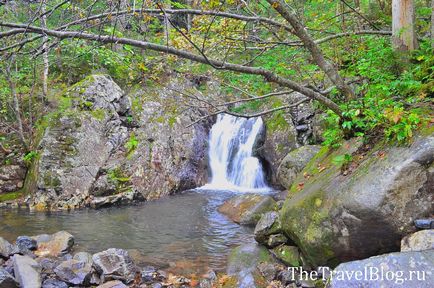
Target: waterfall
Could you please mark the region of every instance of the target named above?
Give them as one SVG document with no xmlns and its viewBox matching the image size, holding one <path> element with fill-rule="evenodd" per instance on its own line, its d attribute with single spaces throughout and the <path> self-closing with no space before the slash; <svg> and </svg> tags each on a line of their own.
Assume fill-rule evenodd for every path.
<svg viewBox="0 0 434 288">
<path fill-rule="evenodd" d="M 248 119 L 236 117 L 226 114 L 218 114 L 216 122 L 211 129 L 209 139 L 209 161 L 211 173 L 211 182 L 202 188 L 207 189 L 232 190 L 246 192 L 251 191 L 266 190 L 270 190 L 266 183 L 263 169 L 261 163 L 258 158 L 254 157 L 253 152 L 254 146 L 258 136 L 264 128 L 261 117 Z"/>
</svg>

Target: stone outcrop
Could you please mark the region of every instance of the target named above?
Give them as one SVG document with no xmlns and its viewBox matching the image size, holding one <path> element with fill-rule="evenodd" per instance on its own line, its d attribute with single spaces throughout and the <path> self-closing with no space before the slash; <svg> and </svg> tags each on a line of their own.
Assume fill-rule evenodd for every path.
<svg viewBox="0 0 434 288">
<path fill-rule="evenodd" d="M 294 180 L 299 172 L 301 172 L 306 165 L 319 151 L 321 147 L 313 145 L 306 145 L 294 150 L 289 153 L 285 157 L 282 161 L 277 171 L 277 177 L 280 184 L 287 189 L 289 189 L 293 183 Z"/>
<path fill-rule="evenodd" d="M 425 128 L 410 146 L 387 146 L 379 144 L 361 158 L 359 157 L 351 166 L 350 172 L 342 173 L 342 163 L 333 161 L 336 157 L 355 152 L 360 145 L 355 138 L 336 151 L 330 151 L 325 147 L 313 158 L 295 180 L 289 193 L 281 212 L 282 231 L 295 242 L 312 265 L 331 265 L 346 261 L 364 258 L 375 255 L 399 250 L 398 242 L 406 235 L 414 231 L 414 220 L 428 216 L 434 211 L 434 134 Z"/>
<path fill-rule="evenodd" d="M 225 215 L 233 221 L 240 224 L 247 225 L 255 225 L 259 220 L 263 214 L 272 210 L 276 208 L 276 203 L 272 197 L 266 195 L 252 194 L 245 194 L 236 196 L 228 200 L 224 203 L 218 209 L 219 212 Z"/>
<path fill-rule="evenodd" d="M 23 256 L 16 254 L 13 257 L 13 266 L 15 277 L 17 281 L 20 285 L 20 287 L 26 287 L 39 288 L 42 286 L 41 269 L 40 265 L 33 259 L 28 256 Z"/>
<path fill-rule="evenodd" d="M 13 164 L 8 165 L 0 166 L 0 194 L 4 193 L 17 191 L 23 187 L 24 180 L 26 173 L 27 168 L 23 165 Z"/>
<path fill-rule="evenodd" d="M 170 87 L 180 90 L 194 89 L 190 82 L 180 80 L 172 81 L 169 88 L 145 88 L 135 93 L 134 104 L 117 84 L 106 75 L 92 75 L 68 89 L 59 99 L 59 108 L 50 114 L 50 122 L 45 124 L 46 128 L 42 135 L 38 157 L 28 173 L 24 187 L 26 192 L 31 195 L 29 203 L 30 207 L 38 210 L 51 209 L 72 209 L 87 206 L 99 207 L 103 206 L 128 203 L 139 200 L 157 198 L 179 191 L 199 186 L 207 182 L 206 152 L 209 123 L 202 123 L 186 128 L 193 120 L 193 111 L 181 111 L 174 99 L 179 96 Z"/>
</svg>

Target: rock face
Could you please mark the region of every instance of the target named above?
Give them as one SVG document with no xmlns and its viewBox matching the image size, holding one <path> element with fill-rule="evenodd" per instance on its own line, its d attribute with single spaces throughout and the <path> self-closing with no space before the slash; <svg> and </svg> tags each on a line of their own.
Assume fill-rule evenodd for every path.
<svg viewBox="0 0 434 288">
<path fill-rule="evenodd" d="M 98 207 L 160 197 L 178 191 L 202 185 L 207 181 L 206 156 L 207 125 L 197 124 L 190 128 L 185 127 L 192 122 L 193 111 L 181 112 L 178 103 L 173 100 L 178 94 L 168 89 L 147 88 L 135 94 L 133 106 L 129 97 L 107 75 L 93 75 L 69 88 L 60 99 L 59 109 L 50 115 L 51 120 L 43 134 L 37 159 L 29 171 L 24 188 L 31 195 L 30 206 L 36 209 L 72 209 L 87 206 Z M 181 82 L 172 81 L 169 86 L 175 86 L 177 90 L 190 89 L 192 84 L 187 81 Z M 99 198 L 116 195 L 120 197 Z"/>
<path fill-rule="evenodd" d="M 409 251 L 420 251 L 425 250 L 434 249 L 434 229 L 429 229 L 431 230 L 425 230 L 419 231 L 413 234 L 409 235 L 405 237 L 401 240 L 401 250 L 402 252 Z"/>
<path fill-rule="evenodd" d="M 429 215 L 434 209 L 434 165 L 434 134 L 429 130 L 421 133 L 429 136 L 420 136 L 408 147 L 386 147 L 378 144 L 353 167 L 351 173 L 345 176 L 341 171 L 342 164 L 334 164 L 332 160 L 337 156 L 353 153 L 359 145 L 355 140 L 345 143 L 338 151 L 330 152 L 325 147 L 312 159 L 295 181 L 281 212 L 282 228 L 285 234 L 296 243 L 311 264 L 316 265 L 331 265 L 342 262 L 399 250 L 397 244 L 405 235 L 414 231 L 413 220 Z"/>
<path fill-rule="evenodd" d="M 13 192 L 23 188 L 24 178 L 26 174 L 26 167 L 23 165 L 14 164 L 8 165 L 0 166 L 0 193 Z"/>
<path fill-rule="evenodd" d="M 272 197 L 256 194 L 245 194 L 243 195 L 236 196 L 227 201 L 221 206 L 218 209 L 219 212 L 229 217 L 233 221 L 240 224 L 247 225 L 254 225 L 258 222 L 261 217 L 263 213 L 273 210 L 275 208 L 276 204 Z"/>
<path fill-rule="evenodd" d="M 74 237 L 69 233 L 65 231 L 60 231 L 51 235 L 45 234 L 39 235 L 34 238 L 37 244 L 37 249 L 35 253 L 37 256 L 48 257 L 59 257 L 64 255 L 70 252 L 74 243 Z"/>
<path fill-rule="evenodd" d="M 127 251 L 120 249 L 116 249 L 112 248 L 107 250 L 93 255 L 93 264 L 95 268 L 101 275 L 102 281 L 111 280 L 121 280 L 127 283 L 133 282 L 137 268 L 134 265 L 134 264 Z"/>
<path fill-rule="evenodd" d="M 15 277 L 17 281 L 20 285 L 20 287 L 25 287 L 40 288 L 42 284 L 42 281 L 40 273 L 41 272 L 41 268 L 37 262 L 28 256 L 23 256 L 16 254 L 13 258 L 13 265 Z"/>
<path fill-rule="evenodd" d="M 379 287 L 390 288 L 394 287 L 423 288 L 427 288 L 432 287 L 434 280 L 434 250 L 411 252 L 404 252 L 392 253 L 374 257 L 358 261 L 347 262 L 339 265 L 333 272 L 330 288 L 375 287 Z M 353 271 L 351 279 L 347 276 Z"/>
<path fill-rule="evenodd" d="M 288 153 L 282 161 L 278 169 L 277 173 L 277 177 L 281 185 L 287 189 L 289 189 L 297 175 L 315 155 L 320 150 L 320 146 L 310 145 L 306 145 L 299 148 Z"/>
<path fill-rule="evenodd" d="M 279 218 L 279 214 L 275 211 L 271 211 L 264 214 L 260 219 L 255 228 L 254 233 L 255 240 L 259 243 L 264 244 L 268 243 L 269 237 L 274 234 L 278 234 L 281 230 L 281 222 Z"/>
</svg>

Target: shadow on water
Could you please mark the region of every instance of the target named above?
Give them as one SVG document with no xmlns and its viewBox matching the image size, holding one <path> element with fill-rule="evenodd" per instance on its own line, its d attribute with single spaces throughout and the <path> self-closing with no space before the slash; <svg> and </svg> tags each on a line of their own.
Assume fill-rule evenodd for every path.
<svg viewBox="0 0 434 288">
<path fill-rule="evenodd" d="M 14 241 L 18 235 L 35 235 L 45 233 L 53 233 L 63 229 L 73 234 L 76 240 L 75 251 L 98 252 L 113 247 L 127 249 L 138 264 L 151 264 L 179 274 L 196 273 L 205 273 L 208 268 L 220 271 L 224 269 L 228 253 L 233 246 L 252 241 L 252 229 L 240 226 L 232 222 L 218 212 L 217 207 L 234 194 L 230 192 L 220 191 L 189 191 L 182 194 L 133 206 L 123 207 L 115 207 L 98 210 L 84 210 L 69 212 L 34 212 L 19 210 L 0 210 L 0 235 L 10 241 Z"/>
</svg>

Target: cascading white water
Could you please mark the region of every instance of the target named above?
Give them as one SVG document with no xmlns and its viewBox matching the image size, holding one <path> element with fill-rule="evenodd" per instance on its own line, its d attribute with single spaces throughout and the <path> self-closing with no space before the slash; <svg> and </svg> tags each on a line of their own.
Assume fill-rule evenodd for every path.
<svg viewBox="0 0 434 288">
<path fill-rule="evenodd" d="M 212 175 L 210 183 L 202 187 L 205 189 L 217 189 L 241 191 L 245 191 L 270 190 L 266 183 L 263 168 L 258 158 L 253 156 L 253 149 L 258 136 L 264 128 L 262 118 L 251 118 L 249 119 L 236 117 L 226 114 L 219 114 L 216 122 L 213 126 L 210 132 L 209 147 L 209 157 L 210 167 Z"/>
</svg>

